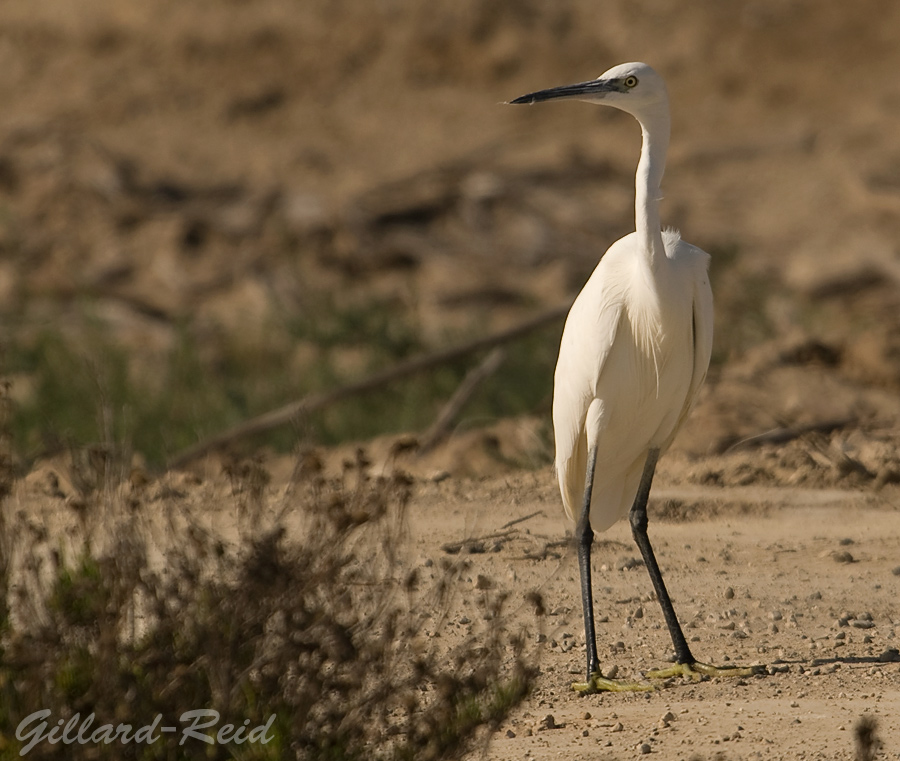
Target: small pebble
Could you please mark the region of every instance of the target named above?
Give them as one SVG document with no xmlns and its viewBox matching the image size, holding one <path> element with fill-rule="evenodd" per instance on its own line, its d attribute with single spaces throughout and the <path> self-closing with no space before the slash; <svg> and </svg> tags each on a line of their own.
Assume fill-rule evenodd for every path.
<svg viewBox="0 0 900 761">
<path fill-rule="evenodd" d="M 547 714 L 544 718 L 541 723 L 540 729 L 546 729 L 551 730 L 564 728 L 566 724 L 560 724 L 556 723 L 554 716 L 551 714 Z"/>
<path fill-rule="evenodd" d="M 485 590 L 493 588 L 494 585 L 492 580 L 488 577 L 482 574 L 478 574 L 474 583 L 474 587 L 479 590 Z"/>
<path fill-rule="evenodd" d="M 724 595 L 725 599 L 733 599 L 735 595 L 734 589 L 730 586 L 725 589 Z"/>
<path fill-rule="evenodd" d="M 641 744 L 640 749 L 640 753 L 643 754 L 647 754 L 651 753 L 652 750 L 650 744 L 645 742 Z"/>
</svg>

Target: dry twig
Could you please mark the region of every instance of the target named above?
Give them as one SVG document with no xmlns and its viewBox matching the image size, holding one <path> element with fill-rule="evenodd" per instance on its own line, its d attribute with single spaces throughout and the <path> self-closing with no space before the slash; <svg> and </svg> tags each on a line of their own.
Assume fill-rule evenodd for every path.
<svg viewBox="0 0 900 761">
<path fill-rule="evenodd" d="M 566 304 L 546 311 L 509 329 L 451 348 L 413 358 L 356 382 L 328 391 L 309 395 L 280 408 L 248 420 L 221 433 L 210 437 L 179 453 L 169 461 L 168 468 L 179 468 L 211 452 L 222 448 L 236 441 L 269 431 L 292 422 L 304 414 L 309 414 L 346 398 L 366 392 L 438 365 L 450 362 L 473 353 L 510 342 L 544 326 L 563 319 L 567 313 L 570 305 Z"/>
</svg>

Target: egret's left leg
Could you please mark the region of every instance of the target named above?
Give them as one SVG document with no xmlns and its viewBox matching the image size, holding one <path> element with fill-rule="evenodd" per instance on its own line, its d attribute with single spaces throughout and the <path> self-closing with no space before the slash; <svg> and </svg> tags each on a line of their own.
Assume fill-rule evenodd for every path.
<svg viewBox="0 0 900 761">
<path fill-rule="evenodd" d="M 762 671 L 761 667 L 742 668 L 738 667 L 716 667 L 696 661 L 687 643 L 667 590 L 648 535 L 647 501 L 659 454 L 659 449 L 653 449 L 648 453 L 637 494 L 629 515 L 633 536 L 645 563 L 662 609 L 664 617 L 672 639 L 675 655 L 675 664 L 669 668 L 648 672 L 647 676 L 651 678 L 666 678 L 678 675 L 688 676 L 699 680 L 703 675 L 714 676 L 749 676 Z"/>
</svg>

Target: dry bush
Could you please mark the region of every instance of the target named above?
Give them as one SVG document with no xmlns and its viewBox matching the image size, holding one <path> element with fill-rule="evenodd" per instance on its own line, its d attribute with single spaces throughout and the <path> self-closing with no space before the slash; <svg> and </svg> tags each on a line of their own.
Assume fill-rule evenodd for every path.
<svg viewBox="0 0 900 761">
<path fill-rule="evenodd" d="M 155 567 L 145 531 L 117 527 L 115 540 L 101 552 L 85 543 L 76 562 L 58 563 L 49 583 L 32 578 L 27 588 L 42 590 L 4 630 L 0 669 L 0 757 L 15 757 L 30 738 L 14 739 L 20 722 L 37 710 L 49 709 L 47 733 L 60 721 L 96 715 L 91 731 L 105 724 L 145 726 L 161 714 L 162 724 L 179 730 L 152 743 L 50 743 L 46 736 L 27 753 L 34 758 L 167 758 L 430 759 L 457 758 L 487 736 L 483 729 L 496 724 L 526 693 L 532 675 L 525 663 L 521 639 L 503 628 L 503 593 L 482 599 L 484 618 L 478 634 L 454 647 L 435 635 L 458 588 L 460 566 L 448 562 L 427 583 L 404 561 L 404 517 L 411 486 L 403 476 L 369 480 L 363 459 L 349 467 L 342 483 L 326 483 L 306 458 L 286 502 L 302 520 L 302 539 L 290 537 L 281 518 L 265 529 L 258 485 L 258 468 L 233 468 L 229 475 L 236 496 L 251 495 L 245 507 L 257 528 L 237 550 L 193 524 L 166 549 L 165 567 Z M 205 732 L 212 736 L 225 723 L 251 728 L 267 724 L 268 742 L 207 745 L 194 737 L 181 742 L 182 713 L 200 709 L 215 709 L 222 718 Z M 23 583 L 9 578 L 14 543 L 52 544 L 51 537 L 7 538 L 2 547 L 7 589 Z M 40 575 L 37 562 L 25 574 Z"/>
</svg>

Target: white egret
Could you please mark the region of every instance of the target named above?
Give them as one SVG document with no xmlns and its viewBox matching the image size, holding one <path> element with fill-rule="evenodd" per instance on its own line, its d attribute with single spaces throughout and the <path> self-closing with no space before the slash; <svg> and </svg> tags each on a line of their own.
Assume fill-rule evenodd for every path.
<svg viewBox="0 0 900 761">
<path fill-rule="evenodd" d="M 660 187 L 670 135 L 670 117 L 667 90 L 662 77 L 645 63 L 627 63 L 609 69 L 596 80 L 538 91 L 514 99 L 513 105 L 570 98 L 614 107 L 635 116 L 642 129 L 643 143 L 636 174 L 635 231 L 614 243 L 605 253 L 567 315 L 554 380 L 553 411 L 557 474 L 566 515 L 575 522 L 587 651 L 587 682 L 572 685 L 581 691 L 645 689 L 646 685 L 621 683 L 601 677 L 596 645 L 590 559 L 593 529 L 605 530 L 629 512 L 632 531 L 652 581 L 674 644 L 675 666 L 647 676 L 754 673 L 749 669 L 721 669 L 697 662 L 688 646 L 667 591 L 647 533 L 647 501 L 657 460 L 668 448 L 692 406 L 707 372 L 712 348 L 713 303 L 708 274 L 709 254 L 683 241 L 675 230 L 660 230 Z"/>
</svg>

